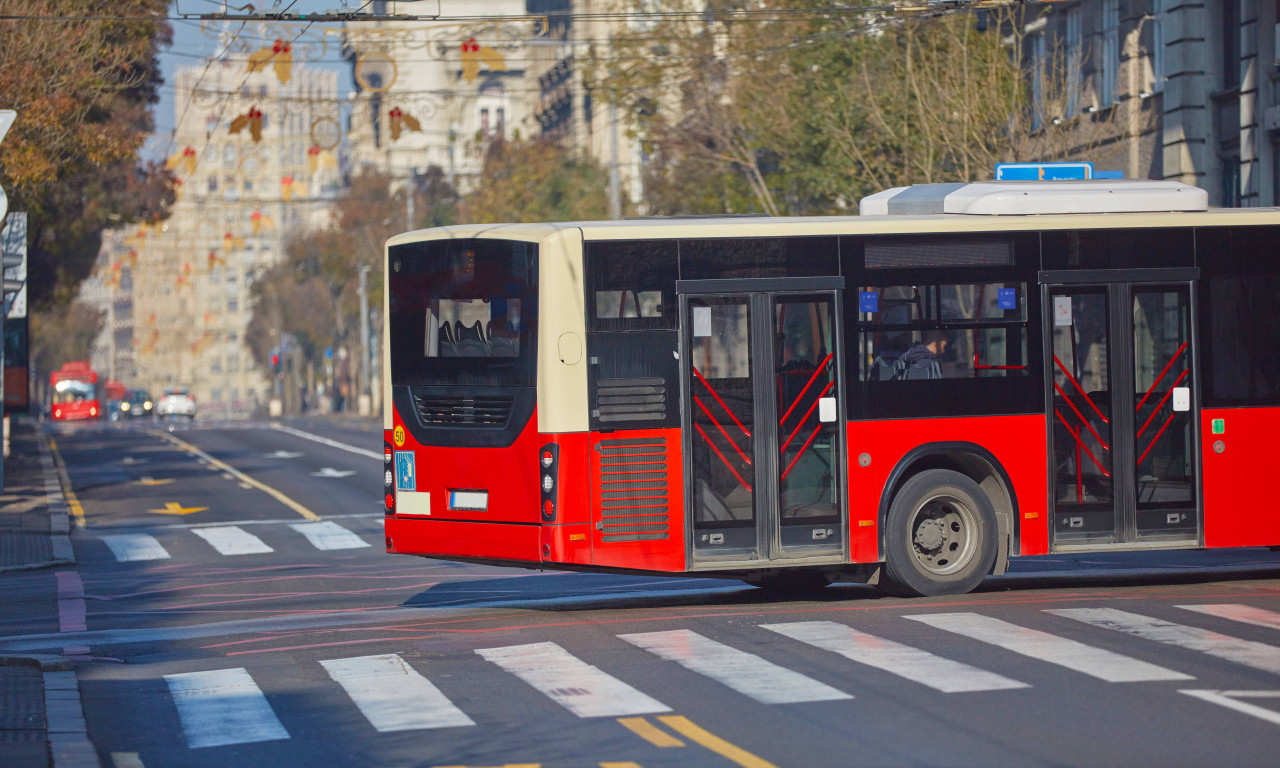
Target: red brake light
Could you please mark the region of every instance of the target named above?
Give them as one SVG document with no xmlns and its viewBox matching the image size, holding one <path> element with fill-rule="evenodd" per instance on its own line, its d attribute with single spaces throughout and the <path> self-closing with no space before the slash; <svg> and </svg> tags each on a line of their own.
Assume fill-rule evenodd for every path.
<svg viewBox="0 0 1280 768">
<path fill-rule="evenodd" d="M 385 508 L 388 510 L 393 510 L 395 505 L 394 498 L 394 494 L 388 493 L 385 498 Z"/>
</svg>

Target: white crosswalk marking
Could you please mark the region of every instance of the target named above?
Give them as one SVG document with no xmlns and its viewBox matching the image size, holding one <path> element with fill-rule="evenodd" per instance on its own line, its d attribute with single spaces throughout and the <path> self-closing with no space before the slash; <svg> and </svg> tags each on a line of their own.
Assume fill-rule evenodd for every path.
<svg viewBox="0 0 1280 768">
<path fill-rule="evenodd" d="M 192 529 L 192 533 L 208 542 L 216 550 L 221 554 L 231 556 L 239 555 L 268 553 L 274 550 L 259 538 L 237 526 L 219 526 L 213 527 Z"/>
<path fill-rule="evenodd" d="M 320 661 L 331 678 L 340 684 L 377 731 L 385 732 L 475 725 L 474 721 L 449 701 L 434 685 L 395 654 L 387 654 Z"/>
<path fill-rule="evenodd" d="M 1027 684 L 959 662 L 943 658 L 919 649 L 856 630 L 839 623 L 824 621 L 811 621 L 760 625 L 765 628 L 804 643 L 833 652 L 851 660 L 888 672 L 946 693 L 969 692 L 1027 688 Z"/>
<path fill-rule="evenodd" d="M 255 742 L 289 739 L 289 735 L 248 672 L 242 668 L 165 675 L 165 680 L 174 699 L 188 744 L 192 749 Z"/>
<path fill-rule="evenodd" d="M 476 650 L 477 654 L 518 677 L 579 717 L 618 717 L 671 711 L 667 706 L 597 668 L 582 661 L 554 643 L 544 642 L 524 645 Z"/>
<path fill-rule="evenodd" d="M 760 657 L 714 641 L 688 630 L 618 635 L 624 640 L 663 658 L 678 663 L 686 668 L 715 680 L 762 703 L 773 704 L 839 700 L 852 699 L 850 695 L 802 674 L 779 666 Z"/>
<path fill-rule="evenodd" d="M 1110 682 L 1129 682 L 1194 679 L 1187 675 L 1136 659 L 1045 632 L 1023 627 L 997 619 L 966 612 L 903 616 L 909 619 L 1002 648 L 1031 658 L 1055 664 Z"/>
<path fill-rule="evenodd" d="M 318 521 L 290 524 L 291 529 L 301 533 L 319 550 L 335 550 L 367 547 L 372 546 L 352 532 L 332 521 Z"/>
<path fill-rule="evenodd" d="M 110 549 L 118 561 L 123 562 L 162 559 L 169 559 L 170 555 L 154 536 L 146 534 L 119 534 L 115 535 L 102 536 L 102 540 Z"/>
<path fill-rule="evenodd" d="M 1047 612 L 1165 644 L 1197 651 L 1257 669 L 1280 674 L 1280 649 L 1263 643 L 1245 640 L 1211 631 L 1109 608 L 1082 608 L 1078 609 L 1054 609 Z"/>
<path fill-rule="evenodd" d="M 1176 607 L 1238 622 L 1275 629 L 1280 629 L 1280 613 L 1250 606 L 1239 604 L 1209 604 L 1205 605 L 1181 605 Z"/>
</svg>

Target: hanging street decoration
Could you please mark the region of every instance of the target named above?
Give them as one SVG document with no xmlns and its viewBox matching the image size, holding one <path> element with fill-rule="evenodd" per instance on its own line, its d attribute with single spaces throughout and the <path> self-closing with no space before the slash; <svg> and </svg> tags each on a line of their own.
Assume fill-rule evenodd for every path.
<svg viewBox="0 0 1280 768">
<path fill-rule="evenodd" d="M 187 175 L 194 173 L 196 165 L 197 153 L 192 147 L 187 146 L 182 150 L 174 154 L 167 158 L 164 167 L 168 171 L 182 170 Z"/>
<path fill-rule="evenodd" d="M 388 113 L 390 120 L 390 133 L 393 141 L 398 140 L 403 129 L 407 129 L 414 132 L 421 132 L 421 127 L 420 122 L 413 116 L 405 112 L 398 107 L 391 108 Z"/>
<path fill-rule="evenodd" d="M 490 46 L 477 43 L 476 38 L 472 37 L 465 41 L 461 45 L 462 77 L 469 83 L 473 82 L 479 74 L 481 62 L 483 62 L 489 71 L 494 72 L 506 71 L 505 59 L 497 50 Z"/>
<path fill-rule="evenodd" d="M 309 172 L 313 175 L 319 170 L 324 169 L 337 169 L 338 165 L 337 158 L 332 151 L 323 150 L 318 144 L 313 144 L 307 151 L 307 159 Z"/>
<path fill-rule="evenodd" d="M 255 106 L 251 106 L 248 111 L 233 118 L 229 127 L 229 133 L 237 134 L 247 126 L 253 142 L 257 143 L 261 141 L 262 136 L 263 112 Z"/>
<path fill-rule="evenodd" d="M 248 58 L 247 72 L 255 72 L 262 71 L 269 63 L 273 64 L 274 72 L 281 83 L 287 83 L 291 77 L 292 55 L 292 45 L 278 37 L 271 46 L 266 46 L 250 54 Z"/>
<path fill-rule="evenodd" d="M 286 202 L 292 199 L 295 194 L 301 197 L 306 195 L 306 189 L 305 185 L 294 179 L 291 175 L 287 175 L 281 178 L 281 199 Z"/>
<path fill-rule="evenodd" d="M 259 210 L 254 210 L 250 215 L 252 234 L 256 236 L 259 235 L 263 228 L 274 228 L 275 224 L 273 219 L 269 216 L 264 214 Z"/>
</svg>

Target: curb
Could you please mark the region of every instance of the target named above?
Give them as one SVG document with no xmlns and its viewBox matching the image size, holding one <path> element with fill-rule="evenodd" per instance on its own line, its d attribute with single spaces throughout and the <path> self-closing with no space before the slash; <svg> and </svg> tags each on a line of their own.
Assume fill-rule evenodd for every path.
<svg viewBox="0 0 1280 768">
<path fill-rule="evenodd" d="M 101 762 L 88 734 L 77 677 L 72 659 L 62 656 L 37 654 L 0 656 L 0 666 L 25 666 L 39 668 L 42 673 L 47 746 L 51 765 L 55 768 L 101 768 Z M 19 570 L 75 565 L 76 560 L 70 539 L 72 524 L 67 501 L 70 483 L 60 458 L 52 448 L 51 439 L 40 422 L 35 422 L 41 467 L 44 475 L 44 491 L 48 507 L 53 560 L 41 563 L 5 568 L 0 571 Z"/>
</svg>

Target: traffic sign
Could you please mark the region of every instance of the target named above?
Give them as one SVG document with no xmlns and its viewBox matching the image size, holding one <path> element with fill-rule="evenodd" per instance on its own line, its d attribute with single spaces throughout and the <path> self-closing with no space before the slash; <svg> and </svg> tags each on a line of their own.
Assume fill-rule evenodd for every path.
<svg viewBox="0 0 1280 768">
<path fill-rule="evenodd" d="M 1092 162 L 1064 162 L 1062 163 L 1000 163 L 995 166 L 995 179 L 999 181 L 1076 180 L 1085 180 L 1094 178 Z"/>
</svg>

